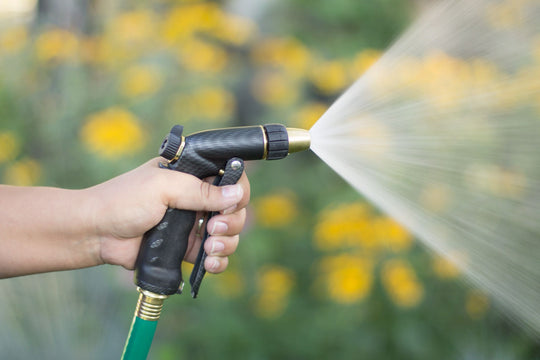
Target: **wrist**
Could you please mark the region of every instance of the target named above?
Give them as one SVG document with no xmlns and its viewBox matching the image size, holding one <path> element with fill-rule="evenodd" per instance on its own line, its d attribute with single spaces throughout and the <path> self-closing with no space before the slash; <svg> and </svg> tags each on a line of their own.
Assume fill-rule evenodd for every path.
<svg viewBox="0 0 540 360">
<path fill-rule="evenodd" d="M 80 228 L 78 234 L 75 238 L 79 239 L 76 246 L 80 256 L 79 261 L 85 265 L 80 267 L 87 267 L 105 264 L 101 256 L 101 247 L 102 237 L 99 231 L 99 216 L 100 210 L 97 205 L 98 200 L 91 190 L 92 188 L 86 189 L 74 190 L 73 198 L 73 202 L 77 206 L 79 210 L 76 215 L 79 218 L 73 223 L 80 224 Z"/>
</svg>

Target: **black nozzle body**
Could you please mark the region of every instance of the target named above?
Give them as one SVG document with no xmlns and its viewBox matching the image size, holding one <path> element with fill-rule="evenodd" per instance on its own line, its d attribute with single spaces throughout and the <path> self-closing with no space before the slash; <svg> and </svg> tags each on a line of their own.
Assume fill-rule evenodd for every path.
<svg viewBox="0 0 540 360">
<path fill-rule="evenodd" d="M 247 160 L 263 159 L 265 152 L 265 136 L 262 128 L 257 126 L 252 127 L 232 128 L 211 130 L 199 132 L 186 137 L 184 148 L 177 161 L 168 165 L 171 169 L 176 170 L 194 175 L 200 178 L 204 178 L 218 174 L 220 169 L 224 169 L 228 160 L 234 157 L 238 157 Z"/>
<path fill-rule="evenodd" d="M 284 158 L 288 153 L 288 136 L 286 127 L 277 123 L 263 126 L 251 126 L 211 130 L 195 133 L 186 137 L 183 144 L 183 148 L 177 160 L 168 165 L 171 169 L 180 171 L 194 175 L 200 178 L 216 175 L 225 165 L 229 159 L 236 157 L 246 160 L 256 160 L 265 159 L 272 160 Z M 169 144 L 176 146 L 178 137 L 171 132 L 168 137 Z M 170 150 L 166 154 L 176 154 L 176 151 Z M 173 159 L 161 154 L 170 160 Z"/>
<path fill-rule="evenodd" d="M 220 129 L 204 131 L 183 137 L 181 126 L 175 126 L 163 142 L 159 154 L 169 160 L 168 168 L 186 173 L 202 178 L 218 175 L 220 170 L 224 170 L 229 159 L 238 158 L 245 160 L 253 160 L 266 159 L 273 160 L 287 157 L 289 150 L 289 138 L 287 130 L 283 125 L 275 124 L 261 126 L 254 126 Z M 175 209 L 169 209 L 159 224 L 147 232 L 143 238 L 136 263 L 135 282 L 141 288 L 158 294 L 169 295 L 179 292 L 183 282 L 180 268 L 187 248 L 188 238 L 195 221 L 195 212 Z"/>
</svg>

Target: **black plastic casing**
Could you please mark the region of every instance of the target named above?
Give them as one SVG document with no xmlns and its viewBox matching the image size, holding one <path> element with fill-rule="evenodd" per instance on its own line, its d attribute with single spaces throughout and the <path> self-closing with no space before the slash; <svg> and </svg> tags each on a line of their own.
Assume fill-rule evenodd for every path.
<svg viewBox="0 0 540 360">
<path fill-rule="evenodd" d="M 211 176 L 218 175 L 219 171 L 225 169 L 228 160 L 236 156 L 244 160 L 279 159 L 286 157 L 288 153 L 288 137 L 286 129 L 283 125 L 273 124 L 262 126 L 252 126 L 202 131 L 185 137 L 183 149 L 178 159 L 168 165 L 169 169 L 179 171 L 190 174 L 202 179 Z M 183 282 L 181 270 L 181 265 L 187 249 L 188 239 L 195 222 L 196 213 L 192 211 L 175 209 L 168 209 L 164 217 L 159 224 L 147 232 L 143 238 L 136 263 L 135 276 L 135 282 L 140 288 L 159 294 L 170 295 L 181 291 L 179 289 Z M 166 152 L 172 161 L 177 152 L 173 149 Z M 181 138 L 181 127 L 174 128 L 175 136 Z"/>
<path fill-rule="evenodd" d="M 263 127 L 259 126 L 244 127 L 211 130 L 195 133 L 185 138 L 185 146 L 182 153 L 177 161 L 169 165 L 169 168 L 175 170 L 190 174 L 202 178 L 217 175 L 220 169 L 224 169 L 227 162 L 231 158 L 236 157 L 246 160 L 256 160 L 263 159 L 265 152 L 266 137 Z"/>
</svg>

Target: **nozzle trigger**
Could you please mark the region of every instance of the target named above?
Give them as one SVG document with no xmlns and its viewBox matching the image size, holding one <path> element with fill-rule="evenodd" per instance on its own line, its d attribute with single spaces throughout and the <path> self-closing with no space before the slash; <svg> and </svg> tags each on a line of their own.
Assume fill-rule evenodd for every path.
<svg viewBox="0 0 540 360">
<path fill-rule="evenodd" d="M 193 298 L 197 297 L 202 281 L 206 272 L 204 264 L 207 255 L 204 249 L 204 245 L 209 235 L 208 230 L 205 229 L 198 255 L 191 274 L 190 276 L 191 294 Z M 242 159 L 234 157 L 229 160 L 226 165 L 223 175 L 218 175 L 214 181 L 214 185 L 223 186 L 236 184 L 240 178 L 244 170 L 244 163 Z M 211 219 L 218 212 L 210 212 L 208 216 L 207 221 Z"/>
</svg>

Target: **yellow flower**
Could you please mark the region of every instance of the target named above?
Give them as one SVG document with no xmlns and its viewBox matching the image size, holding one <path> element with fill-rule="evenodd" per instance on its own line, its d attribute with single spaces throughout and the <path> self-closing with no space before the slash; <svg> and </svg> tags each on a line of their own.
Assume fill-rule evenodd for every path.
<svg viewBox="0 0 540 360">
<path fill-rule="evenodd" d="M 434 271 L 437 276 L 442 279 L 454 279 L 460 275 L 460 271 L 458 267 L 450 260 L 441 256 L 434 256 L 432 259 L 432 267 Z"/>
<path fill-rule="evenodd" d="M 418 82 L 420 80 L 419 88 L 435 108 L 443 111 L 447 111 L 460 105 L 462 100 L 469 90 L 470 80 L 470 70 L 466 62 L 452 57 L 445 53 L 440 51 L 434 51 L 426 56 L 421 65 L 420 71 L 416 74 Z"/>
<path fill-rule="evenodd" d="M 20 186 L 29 186 L 36 185 L 40 178 L 42 173 L 41 165 L 36 161 L 32 159 L 27 158 L 12 164 L 6 168 L 4 175 L 4 182 L 8 184 Z"/>
<path fill-rule="evenodd" d="M 19 154 L 20 144 L 18 139 L 13 132 L 6 131 L 0 131 L 0 163 L 12 160 Z"/>
<path fill-rule="evenodd" d="M 114 69 L 119 68 L 124 68 L 126 63 L 131 62 L 137 57 L 141 48 L 136 46 L 126 46 L 117 43 L 112 39 L 101 36 L 94 36 L 81 39 L 81 57 L 84 62 L 91 64 L 104 65 Z"/>
<path fill-rule="evenodd" d="M 349 83 L 346 68 L 343 62 L 335 60 L 333 61 L 327 61 L 316 64 L 311 70 L 309 76 L 310 80 L 318 90 L 327 95 L 332 95 L 345 88 Z"/>
<path fill-rule="evenodd" d="M 244 45 L 250 41 L 255 35 L 257 31 L 257 25 L 250 19 L 230 14 L 223 14 L 221 20 L 216 28 L 209 30 L 209 33 L 216 38 L 231 44 L 239 46 Z"/>
<path fill-rule="evenodd" d="M 58 29 L 53 29 L 44 32 L 37 37 L 35 45 L 36 47 L 36 55 L 39 60 L 43 61 L 58 60 L 62 61 L 75 59 L 77 55 L 79 41 L 75 34 L 66 30 Z"/>
<path fill-rule="evenodd" d="M 124 68 L 126 64 L 131 63 L 151 52 L 155 52 L 158 47 L 157 44 L 159 38 L 157 34 L 157 30 L 158 20 L 155 13 L 147 10 L 142 9 L 131 11 L 123 12 L 108 21 L 107 26 L 103 34 L 84 40 L 82 52 L 85 61 L 101 65 L 105 65 L 113 69 Z"/>
<path fill-rule="evenodd" d="M 169 13 L 164 21 L 162 31 L 163 37 L 168 44 L 172 45 L 179 41 L 182 41 L 187 39 L 197 32 L 202 31 L 210 31 L 218 26 L 221 22 L 223 17 L 223 13 L 218 4 L 211 2 L 204 3 L 184 4 L 173 9 Z"/>
<path fill-rule="evenodd" d="M 402 260 L 395 259 L 386 262 L 383 267 L 382 272 L 382 282 L 387 292 L 396 305 L 407 308 L 410 308 L 418 305 L 423 297 L 424 291 L 422 286 L 419 282 L 411 266 Z"/>
<path fill-rule="evenodd" d="M 411 88 L 415 88 L 419 82 L 416 77 L 420 67 L 419 59 L 410 57 L 404 56 L 390 66 L 387 64 L 382 64 L 380 69 L 373 74 L 374 78 L 371 82 L 372 90 L 377 96 L 386 96 L 390 91 L 399 93 L 405 90 L 411 91 Z"/>
<path fill-rule="evenodd" d="M 422 59 L 405 59 L 390 70 L 396 76 L 387 78 L 383 75 L 378 88 L 378 92 L 397 89 L 402 95 L 410 97 L 424 97 L 436 110 L 440 110 L 443 114 L 449 110 L 454 109 L 465 104 L 465 100 L 478 95 L 485 106 L 491 103 L 491 106 L 496 105 L 500 102 L 507 102 L 512 99 L 499 99 L 495 96 L 490 98 L 485 98 L 485 88 L 501 88 L 504 77 L 495 64 L 481 58 L 466 60 L 453 57 L 441 51 L 432 51 Z M 494 94 L 506 94 L 508 90 Z"/>
<path fill-rule="evenodd" d="M 209 86 L 207 87 L 203 87 L 196 90 L 192 97 L 193 103 L 196 107 L 197 115 L 213 120 L 230 118 L 233 114 L 235 106 L 234 96 L 230 92 L 223 88 L 218 86 Z"/>
<path fill-rule="evenodd" d="M 517 198 L 521 196 L 526 188 L 528 182 L 526 177 L 523 173 L 516 171 L 504 169 L 494 164 L 472 164 L 467 168 L 466 175 L 466 181 L 472 188 L 499 196 L 511 198 Z"/>
<path fill-rule="evenodd" d="M 262 72 L 256 75 L 252 84 L 252 91 L 255 98 L 261 103 L 269 106 L 280 107 L 284 107 L 295 102 L 299 95 L 298 85 L 294 82 L 284 73 L 276 71 L 269 72 Z"/>
<path fill-rule="evenodd" d="M 434 109 L 444 112 L 462 105 L 465 99 L 475 94 L 482 95 L 486 88 L 501 78 L 500 71 L 491 63 L 482 59 L 478 59 L 467 61 L 453 57 L 439 50 L 435 50 L 426 54 L 422 59 L 407 57 L 401 59 L 390 68 L 382 69 L 373 75 L 377 78 L 372 82 L 376 93 L 382 95 L 391 92 L 398 96 L 402 96 L 415 98 L 420 97 L 427 100 L 432 105 Z"/>
<path fill-rule="evenodd" d="M 377 239 L 373 222 L 373 217 L 367 205 L 362 203 L 342 204 L 336 208 L 323 211 L 319 216 L 319 220 L 314 231 L 314 241 L 317 248 L 326 251 L 353 247 L 365 249 L 373 249 L 377 244 Z"/>
<path fill-rule="evenodd" d="M 467 293 L 465 307 L 467 313 L 471 318 L 476 320 L 482 318 L 485 314 L 489 308 L 490 304 L 489 298 L 483 293 L 477 290 L 472 290 Z"/>
<path fill-rule="evenodd" d="M 5 53 L 12 54 L 17 52 L 26 44 L 28 36 L 27 28 L 20 26 L 16 26 L 18 27 L 13 27 L 0 33 L 0 52 Z"/>
<path fill-rule="evenodd" d="M 369 294 L 373 282 L 372 269 L 372 264 L 365 257 L 349 255 L 338 255 L 336 256 L 329 256 L 322 259 L 317 268 L 319 278 L 318 282 L 323 284 L 328 293 L 328 295 L 333 301 L 344 304 L 351 304 L 365 299 Z"/>
<path fill-rule="evenodd" d="M 162 31 L 162 35 L 164 39 L 169 45 L 173 45 L 178 39 L 182 39 L 192 35 L 194 31 L 196 24 L 193 24 L 192 20 L 187 15 L 183 7 L 178 7 L 169 12 L 163 23 Z"/>
<path fill-rule="evenodd" d="M 468 62 L 468 70 L 470 74 L 470 82 L 472 86 L 476 88 L 480 91 L 484 91 L 491 86 L 495 86 L 499 82 L 500 82 L 503 76 L 497 66 L 492 62 L 486 59 L 477 58 L 472 60 Z M 537 82 L 534 83 L 538 86 Z"/>
<path fill-rule="evenodd" d="M 129 98 L 151 95 L 158 91 L 162 83 L 162 78 L 160 73 L 153 67 L 141 65 L 136 65 L 130 67 L 122 73 L 120 81 L 120 90 L 121 94 Z"/>
<path fill-rule="evenodd" d="M 313 102 L 306 105 L 299 110 L 294 116 L 292 122 L 296 124 L 301 128 L 306 129 L 310 129 L 317 121 L 327 110 L 327 105 L 319 102 Z"/>
<path fill-rule="evenodd" d="M 404 251 L 410 248 L 412 244 L 412 237 L 408 231 L 401 225 L 391 218 L 387 217 L 381 217 L 375 220 L 375 225 L 377 229 L 377 235 L 382 243 L 386 245 L 389 249 L 395 252 Z"/>
<path fill-rule="evenodd" d="M 225 88 L 218 86 L 207 86 L 196 89 L 192 93 L 186 94 L 182 93 L 176 94 L 172 97 L 169 103 L 170 112 L 177 118 L 180 118 L 186 121 L 194 119 L 198 119 L 202 118 L 210 120 L 218 121 L 228 120 L 233 116 L 236 105 L 234 95 Z"/>
<path fill-rule="evenodd" d="M 259 292 L 255 302 L 255 311 L 258 316 L 266 318 L 274 318 L 279 316 L 285 311 L 288 301 L 288 297 L 294 285 L 294 276 L 288 269 L 277 266 L 270 266 L 261 270 L 257 277 Z"/>
<path fill-rule="evenodd" d="M 103 49 L 101 38 L 97 37 L 87 37 L 82 39 L 81 40 L 81 56 L 83 60 L 87 63 L 93 63 L 98 64 L 104 62 L 106 58 L 105 53 Z"/>
<path fill-rule="evenodd" d="M 289 76 L 301 76 L 305 74 L 310 60 L 310 54 L 307 48 L 300 42 L 293 38 L 290 37 L 286 38 L 271 38 L 263 41 L 254 48 L 251 57 L 255 63 L 261 65 L 269 65 L 282 68 L 287 72 Z"/>
<path fill-rule="evenodd" d="M 123 44 L 140 44 L 149 41 L 153 38 L 155 30 L 155 24 L 154 15 L 152 12 L 145 10 L 137 10 L 119 14 L 119 15 L 111 20 L 105 36 L 111 38 Z"/>
<path fill-rule="evenodd" d="M 143 131 L 136 117 L 131 113 L 124 109 L 116 107 L 112 107 L 92 115 L 87 118 L 80 134 L 82 141 L 89 150 L 105 158 L 114 159 L 133 153 L 142 147 L 144 143 L 144 138 Z"/>
<path fill-rule="evenodd" d="M 178 59 L 181 65 L 185 67 L 188 70 L 198 72 L 217 73 L 223 70 L 226 66 L 228 62 L 228 57 L 226 52 L 217 46 L 200 40 L 190 40 L 183 43 L 178 54 Z"/>
<path fill-rule="evenodd" d="M 371 49 L 366 49 L 359 53 L 354 59 L 351 66 L 351 74 L 354 80 L 362 75 L 374 64 L 378 61 L 381 56 L 381 52 L 377 50 Z"/>
<path fill-rule="evenodd" d="M 297 215 L 298 211 L 295 204 L 296 200 L 293 195 L 287 192 L 280 193 L 276 193 L 259 198 L 254 201 L 254 207 L 257 218 L 257 221 L 260 225 L 268 227 L 277 228 L 285 226 L 292 223 Z"/>
</svg>

